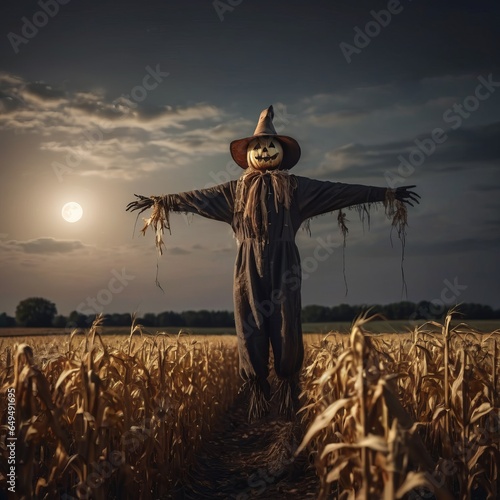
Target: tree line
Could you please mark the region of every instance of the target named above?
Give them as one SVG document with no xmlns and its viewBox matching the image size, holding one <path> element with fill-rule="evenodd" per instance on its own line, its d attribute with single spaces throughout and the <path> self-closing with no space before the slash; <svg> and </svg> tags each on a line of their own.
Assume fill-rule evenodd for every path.
<svg viewBox="0 0 500 500">
<path fill-rule="evenodd" d="M 405 301 L 384 305 L 357 305 L 341 304 L 333 306 L 307 305 L 302 310 L 302 319 L 304 323 L 353 321 L 354 318 L 370 309 L 370 314 L 378 314 L 382 317 L 389 320 L 441 320 L 448 310 L 441 304 L 428 301 L 421 301 L 417 303 Z M 0 327 L 23 327 L 86 328 L 90 326 L 96 315 L 86 315 L 73 310 L 68 316 L 59 315 L 55 304 L 45 298 L 33 297 L 21 301 L 16 308 L 15 317 L 11 317 L 4 313 L 0 313 Z M 165 311 L 157 314 L 153 313 L 147 313 L 137 319 L 137 323 L 149 327 L 234 327 L 234 314 L 230 311 L 187 310 L 183 312 Z M 462 303 L 458 308 L 464 321 L 476 319 L 500 319 L 500 309 L 493 309 L 491 306 L 473 303 Z M 112 326 L 131 326 L 131 315 L 127 313 L 104 314 L 105 325 Z M 264 309 L 261 314 L 266 314 Z"/>
</svg>

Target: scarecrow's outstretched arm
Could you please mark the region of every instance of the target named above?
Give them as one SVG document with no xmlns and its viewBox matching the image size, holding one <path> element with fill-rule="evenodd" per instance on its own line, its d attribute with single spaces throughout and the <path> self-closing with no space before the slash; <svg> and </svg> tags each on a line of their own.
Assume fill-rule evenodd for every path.
<svg viewBox="0 0 500 500">
<path fill-rule="evenodd" d="M 145 224 L 142 229 L 143 235 L 150 225 L 156 234 L 156 245 L 161 255 L 164 244 L 163 239 L 164 229 L 170 231 L 170 223 L 169 216 L 171 211 L 195 213 L 211 219 L 231 223 L 234 203 L 234 186 L 231 182 L 207 189 L 197 190 L 182 193 L 147 197 L 140 195 L 135 195 L 137 199 L 127 205 L 126 211 L 139 211 L 139 214 L 150 208 L 152 209 L 150 217 L 144 220 Z"/>
<path fill-rule="evenodd" d="M 420 196 L 409 189 L 415 186 L 406 186 L 391 190 L 387 188 L 380 187 L 322 181 L 301 177 L 297 177 L 298 181 L 298 198 L 299 208 L 302 220 L 306 220 L 317 215 L 352 206 L 381 202 L 385 202 L 389 198 L 395 199 L 409 204 L 413 206 L 413 202 L 418 203 Z"/>
<path fill-rule="evenodd" d="M 129 203 L 126 208 L 127 211 L 135 211 L 140 210 L 139 214 L 150 208 L 159 208 L 168 212 L 172 211 L 177 212 L 194 213 L 212 219 L 230 223 L 232 219 L 233 195 L 232 183 L 227 183 L 210 188 L 174 194 L 147 197 L 136 194 L 137 200 Z"/>
</svg>

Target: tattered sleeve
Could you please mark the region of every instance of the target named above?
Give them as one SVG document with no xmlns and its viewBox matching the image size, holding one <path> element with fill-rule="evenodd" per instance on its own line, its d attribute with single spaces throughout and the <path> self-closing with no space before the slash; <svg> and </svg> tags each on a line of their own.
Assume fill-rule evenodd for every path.
<svg viewBox="0 0 500 500">
<path fill-rule="evenodd" d="M 151 226 L 156 235 L 156 246 L 161 254 L 164 243 L 163 240 L 164 229 L 170 232 L 170 212 L 182 212 L 198 214 L 207 218 L 224 222 L 231 223 L 233 214 L 234 200 L 235 181 L 233 181 L 206 189 L 196 190 L 181 193 L 149 197 L 153 202 L 151 216 L 145 220 L 145 224 L 142 230 L 143 234 L 146 232 L 147 228 Z"/>
<path fill-rule="evenodd" d="M 167 209 L 177 212 L 184 212 L 197 214 L 207 218 L 224 222 L 231 223 L 232 221 L 234 201 L 234 182 L 230 182 L 210 188 L 168 195 L 164 195 L 164 204 Z"/>
<path fill-rule="evenodd" d="M 303 177 L 297 177 L 298 181 L 297 201 L 299 206 L 299 210 L 302 221 L 321 214 L 348 207 L 386 201 L 387 188 L 378 187 L 316 180 Z"/>
</svg>

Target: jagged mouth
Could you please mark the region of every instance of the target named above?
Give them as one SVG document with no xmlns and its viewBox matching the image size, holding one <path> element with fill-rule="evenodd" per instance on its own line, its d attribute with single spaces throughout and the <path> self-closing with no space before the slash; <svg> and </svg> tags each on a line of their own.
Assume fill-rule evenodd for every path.
<svg viewBox="0 0 500 500">
<path fill-rule="evenodd" d="M 277 153 L 271 156 L 255 156 L 256 160 L 261 161 L 268 162 L 272 160 L 274 160 L 278 157 L 279 153 Z"/>
</svg>

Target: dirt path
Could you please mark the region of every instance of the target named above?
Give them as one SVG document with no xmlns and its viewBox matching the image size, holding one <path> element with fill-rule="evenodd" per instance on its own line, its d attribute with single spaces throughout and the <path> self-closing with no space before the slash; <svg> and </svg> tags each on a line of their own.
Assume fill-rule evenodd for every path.
<svg viewBox="0 0 500 500">
<path fill-rule="evenodd" d="M 208 439 L 199 456 L 198 462 L 190 472 L 190 480 L 172 497 L 176 500 L 225 499 L 243 500 L 256 498 L 273 500 L 284 499 L 304 499 L 317 497 L 318 481 L 313 467 L 304 455 L 293 460 L 293 452 L 302 436 L 298 426 L 286 421 L 273 409 L 268 417 L 254 424 L 248 424 L 246 398 L 238 396 L 232 408 L 221 420 L 212 437 Z"/>
</svg>

